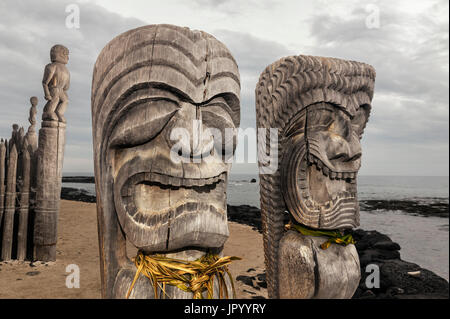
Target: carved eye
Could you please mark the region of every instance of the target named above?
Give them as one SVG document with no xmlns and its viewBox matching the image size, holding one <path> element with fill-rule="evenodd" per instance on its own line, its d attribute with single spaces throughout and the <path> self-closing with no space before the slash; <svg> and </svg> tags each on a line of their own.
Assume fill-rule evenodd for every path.
<svg viewBox="0 0 450 319">
<path fill-rule="evenodd" d="M 351 132 L 350 125 L 350 121 L 346 119 L 342 116 L 336 116 L 336 118 L 328 127 L 328 131 L 332 133 L 333 133 L 333 135 L 341 137 L 346 140 L 350 139 Z"/>
<path fill-rule="evenodd" d="M 215 129 L 219 130 L 221 135 L 221 139 L 215 139 L 214 144 L 216 149 L 222 151 L 222 154 L 224 154 L 226 147 L 232 146 L 232 151 L 234 152 L 236 145 L 235 132 L 230 130 L 235 128 L 232 118 L 229 112 L 229 106 L 222 97 L 219 97 L 214 99 L 210 102 L 201 108 L 202 116 L 202 121 L 207 127 L 211 129 Z"/>
<path fill-rule="evenodd" d="M 173 101 L 162 99 L 148 101 L 148 100 L 133 107 L 124 114 L 122 118 L 120 118 L 113 131 L 110 144 L 111 147 L 128 147 L 137 146 L 146 143 L 155 137 L 165 126 L 174 114 L 179 110 L 179 106 Z"/>
<path fill-rule="evenodd" d="M 353 118 L 351 122 L 354 130 L 359 137 L 363 136 L 362 135 L 369 116 L 370 110 L 368 105 L 362 105 L 358 110 Z"/>
</svg>

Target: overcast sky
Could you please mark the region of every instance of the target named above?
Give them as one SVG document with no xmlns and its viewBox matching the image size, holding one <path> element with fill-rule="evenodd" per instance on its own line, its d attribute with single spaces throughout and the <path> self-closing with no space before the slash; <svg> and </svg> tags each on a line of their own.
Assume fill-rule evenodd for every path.
<svg viewBox="0 0 450 319">
<path fill-rule="evenodd" d="M 165 23 L 180 25 L 209 32 L 225 44 L 236 58 L 241 74 L 241 128 L 255 127 L 254 89 L 259 76 L 266 66 L 284 56 L 301 54 L 336 57 L 369 63 L 375 67 L 377 74 L 372 113 L 362 141 L 363 157 L 360 175 L 449 175 L 449 110 L 448 1 L 362 1 L 234 0 L 168 0 L 164 1 L 130 0 L 55 1 L 51 0 L 0 0 L 0 136 L 9 138 L 13 122 L 28 128 L 27 118 L 30 96 L 37 96 L 40 101 L 38 107 L 41 112 L 44 104 L 41 82 L 44 67 L 49 61 L 49 49 L 53 44 L 62 43 L 70 49 L 69 68 L 73 79 L 69 93 L 70 103 L 66 115 L 68 122 L 64 172 L 93 172 L 90 99 L 93 66 L 101 49 L 115 36 L 130 29 L 148 24 Z M 66 6 L 76 3 L 80 10 L 80 28 L 66 28 Z M 256 172 L 256 165 L 235 166 L 234 172 Z"/>
</svg>

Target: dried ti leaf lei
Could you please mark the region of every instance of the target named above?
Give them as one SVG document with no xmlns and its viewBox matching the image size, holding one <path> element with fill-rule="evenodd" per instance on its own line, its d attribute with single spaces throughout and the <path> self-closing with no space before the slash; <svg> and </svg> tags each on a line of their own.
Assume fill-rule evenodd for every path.
<svg viewBox="0 0 450 319">
<path fill-rule="evenodd" d="M 325 236 L 329 239 L 320 245 L 321 249 L 325 250 L 330 247 L 331 244 L 334 243 L 345 246 L 349 244 L 356 244 L 351 234 L 344 234 L 337 230 L 317 230 L 311 229 L 299 224 L 294 224 L 292 222 L 286 225 L 286 229 L 292 229 L 297 231 L 303 235 L 308 236 Z"/>
<path fill-rule="evenodd" d="M 228 275 L 232 286 L 233 298 L 235 298 L 235 290 L 232 277 L 228 269 L 228 265 L 235 260 L 241 260 L 237 257 L 220 257 L 209 253 L 197 260 L 193 261 L 187 261 L 170 258 L 160 255 L 146 255 L 140 251 L 134 259 L 137 269 L 135 277 L 125 298 L 129 298 L 133 288 L 140 274 L 149 278 L 153 286 L 155 294 L 155 298 L 158 298 L 158 288 L 167 296 L 165 289 L 166 285 L 174 286 L 184 291 L 193 293 L 193 299 L 203 299 L 203 292 L 207 290 L 207 298 L 211 300 L 214 296 L 214 279 L 217 278 L 219 285 L 219 299 L 229 298 L 225 279 L 225 275 Z"/>
</svg>

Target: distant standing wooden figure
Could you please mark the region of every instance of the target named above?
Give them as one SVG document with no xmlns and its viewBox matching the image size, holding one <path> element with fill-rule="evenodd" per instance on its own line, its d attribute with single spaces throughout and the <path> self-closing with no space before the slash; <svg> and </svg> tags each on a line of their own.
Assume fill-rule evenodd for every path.
<svg viewBox="0 0 450 319">
<path fill-rule="evenodd" d="M 64 155 L 66 122 L 64 115 L 68 102 L 67 92 L 69 88 L 70 74 L 66 67 L 69 57 L 69 50 L 61 45 L 54 45 L 50 51 L 51 63 L 45 67 L 43 83 L 45 98 L 48 102 L 44 107 L 42 121 L 38 139 L 38 147 L 35 153 L 36 159 L 36 188 L 33 235 L 34 251 L 34 260 L 45 261 L 56 261 L 57 228 L 58 216 L 60 201 L 62 173 Z"/>
<path fill-rule="evenodd" d="M 70 85 L 70 74 L 66 66 L 69 60 L 69 50 L 65 47 L 61 45 L 56 45 L 51 48 L 50 57 L 52 62 L 45 67 L 44 76 L 42 82 L 46 101 L 48 101 L 44 108 L 42 120 L 46 120 L 57 121 L 65 123 L 64 113 L 67 107 L 68 101 L 67 91 Z"/>
</svg>

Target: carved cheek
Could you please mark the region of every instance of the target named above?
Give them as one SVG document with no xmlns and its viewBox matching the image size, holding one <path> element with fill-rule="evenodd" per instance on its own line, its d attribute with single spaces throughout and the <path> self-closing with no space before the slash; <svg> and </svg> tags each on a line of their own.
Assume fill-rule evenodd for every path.
<svg viewBox="0 0 450 319">
<path fill-rule="evenodd" d="M 153 158 L 155 151 L 155 147 L 154 143 L 149 143 L 135 147 L 116 149 L 111 149 L 110 152 L 113 156 L 111 156 L 112 162 L 113 174 L 114 178 L 116 178 L 121 168 L 135 158 L 139 157 L 143 162 L 148 162 L 150 167 L 153 160 Z"/>
<path fill-rule="evenodd" d="M 307 136 L 308 142 L 308 152 L 314 157 L 316 157 L 325 163 L 325 165 L 332 169 L 333 165 L 329 159 L 331 154 L 335 152 L 336 147 L 335 143 L 330 135 L 328 131 L 321 131 L 317 132 L 308 132 Z M 311 163 L 314 161 L 310 158 L 309 161 Z"/>
<path fill-rule="evenodd" d="M 213 133 L 214 137 L 214 148 L 217 153 L 216 155 L 221 156 L 225 153 L 225 156 L 231 156 L 234 154 L 236 146 L 236 131 L 235 126 L 229 113 L 227 112 L 221 107 L 217 105 L 211 105 L 213 106 L 208 106 L 202 109 L 202 113 L 203 123 L 208 126 L 208 130 Z M 226 161 L 229 158 L 225 158 Z"/>
</svg>

